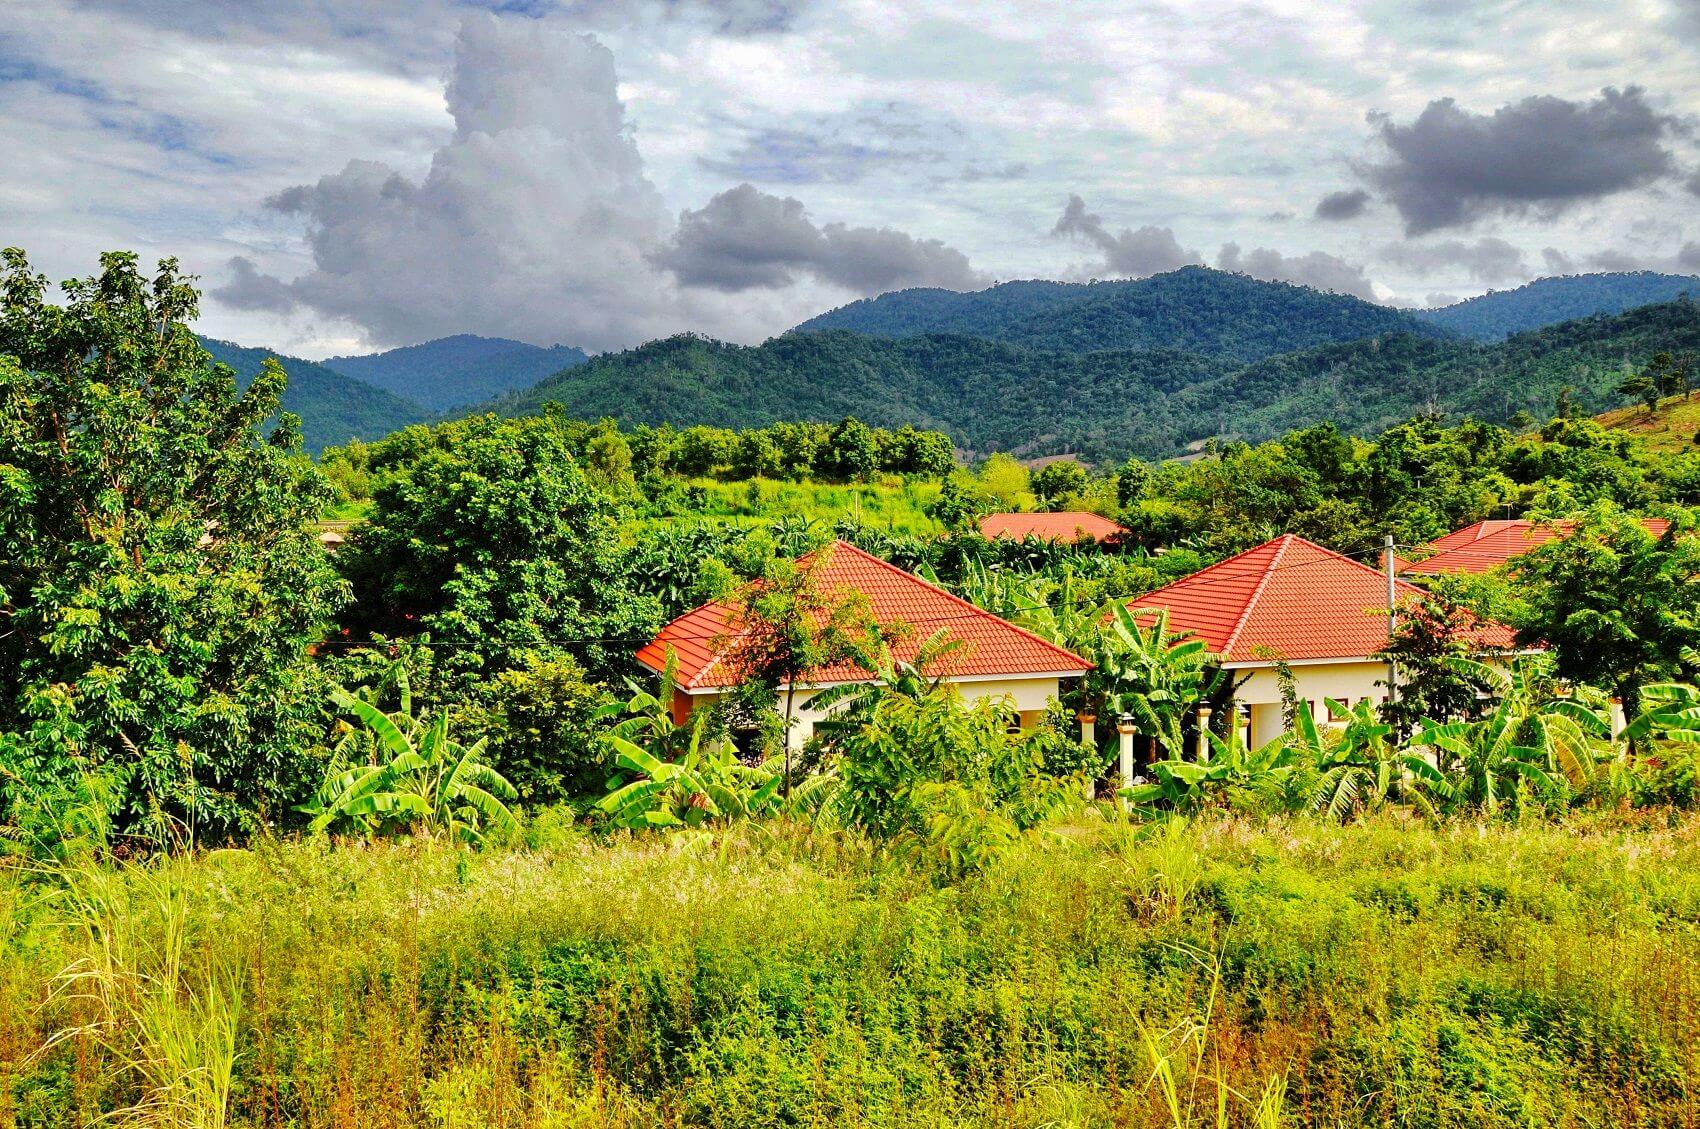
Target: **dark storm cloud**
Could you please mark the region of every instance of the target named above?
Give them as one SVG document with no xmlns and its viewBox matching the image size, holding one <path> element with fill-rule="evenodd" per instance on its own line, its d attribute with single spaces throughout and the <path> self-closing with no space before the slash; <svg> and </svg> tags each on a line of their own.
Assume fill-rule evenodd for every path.
<svg viewBox="0 0 1700 1129">
<path fill-rule="evenodd" d="M 1258 279 L 1289 282 L 1314 288 L 1352 295 L 1367 300 L 1376 300 L 1373 287 L 1362 266 L 1323 252 L 1313 251 L 1303 255 L 1288 256 L 1269 248 L 1257 248 L 1245 253 L 1236 243 L 1228 243 L 1221 248 L 1216 265 L 1221 270 L 1242 273 Z"/>
<path fill-rule="evenodd" d="M 684 211 L 671 243 L 655 260 L 674 273 L 682 284 L 726 291 L 788 286 L 802 272 L 864 294 L 908 286 L 934 286 L 961 290 L 982 287 L 989 281 L 973 269 L 964 254 L 935 240 L 922 240 L 889 228 L 851 227 L 837 222 L 819 226 L 809 219 L 800 200 L 767 194 L 746 183 L 716 195 L 702 209 Z"/>
<path fill-rule="evenodd" d="M 1411 243 L 1390 244 L 1379 251 L 1380 259 L 1426 274 L 1456 269 L 1460 269 L 1477 282 L 1491 284 L 1526 276 L 1527 268 L 1522 253 L 1514 246 L 1499 238 L 1486 237 L 1471 243 L 1453 240 L 1429 244 Z"/>
<path fill-rule="evenodd" d="M 1591 102 L 1575 102 L 1552 96 L 1531 97 L 1482 115 L 1464 109 L 1452 98 L 1433 101 L 1410 124 L 1399 124 L 1383 113 L 1369 116 L 1390 159 L 1360 170 L 1400 212 L 1410 236 L 1466 224 L 1491 214 L 1534 210 L 1550 216 L 1573 204 L 1642 186 L 1673 171 L 1673 159 L 1665 141 L 1680 128 L 1676 118 L 1653 109 L 1639 87 L 1607 89 Z"/>
<path fill-rule="evenodd" d="M 1336 191 L 1323 197 L 1317 204 L 1314 211 L 1314 218 L 1326 220 L 1344 220 L 1354 218 L 1363 214 L 1369 205 L 1371 196 L 1365 189 L 1357 189 Z"/>
<path fill-rule="evenodd" d="M 1071 195 L 1063 213 L 1051 231 L 1054 236 L 1081 239 L 1103 251 L 1105 273 L 1136 278 L 1177 269 L 1182 266 L 1202 263 L 1202 257 L 1197 251 L 1182 248 L 1171 228 L 1147 225 L 1134 230 L 1125 228 L 1113 235 L 1097 214 L 1087 212 L 1083 199 L 1077 195 Z"/>
</svg>

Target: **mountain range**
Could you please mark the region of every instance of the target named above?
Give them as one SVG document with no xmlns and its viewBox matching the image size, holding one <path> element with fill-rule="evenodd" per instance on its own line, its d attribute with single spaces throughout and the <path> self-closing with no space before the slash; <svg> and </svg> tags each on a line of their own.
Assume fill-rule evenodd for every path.
<svg viewBox="0 0 1700 1129">
<path fill-rule="evenodd" d="M 578 348 L 559 344 L 544 348 L 513 340 L 462 334 L 367 355 L 332 357 L 322 362 L 323 366 L 413 401 L 432 411 L 442 412 L 487 401 L 508 392 L 528 387 L 548 376 L 588 360 L 587 354 Z"/>
<path fill-rule="evenodd" d="M 1682 295 L 1700 293 L 1700 279 L 1646 273 L 1557 277 L 1434 310 L 1401 310 L 1341 295 L 1192 266 L 1130 283 L 1010 282 L 972 293 L 927 289 L 897 291 L 832 310 L 758 346 L 739 346 L 686 334 L 591 358 L 575 348 L 460 335 L 376 354 L 315 362 L 279 357 L 292 378 L 284 407 L 302 416 L 308 449 L 384 434 L 407 424 L 475 409 L 524 414 L 556 401 L 573 415 L 649 424 L 748 426 L 788 419 L 836 419 L 852 414 L 876 424 L 940 427 L 972 454 L 1004 449 L 1034 455 L 1071 451 L 1095 458 L 1174 455 L 1210 437 L 1258 439 L 1326 418 L 1363 433 L 1427 408 L 1503 421 L 1522 410 L 1543 414 L 1567 385 L 1585 408 L 1612 407 L 1621 368 L 1658 350 L 1700 350 L 1700 307 Z M 208 341 L 208 348 L 249 379 L 268 352 Z"/>
<path fill-rule="evenodd" d="M 732 427 L 758 426 L 784 419 L 837 419 L 849 413 L 880 426 L 912 424 L 945 430 L 969 453 L 1004 450 L 1033 455 L 1070 451 L 1093 458 L 1170 457 L 1209 437 L 1264 439 L 1303 425 L 1332 419 L 1344 430 L 1367 434 L 1428 407 L 1503 422 L 1519 411 L 1550 414 L 1561 388 L 1572 387 L 1579 405 L 1596 411 L 1612 404 L 1624 358 L 1646 358 L 1656 351 L 1700 352 L 1700 305 L 1683 300 L 1552 325 L 1488 344 L 1406 330 L 1267 356 L 1249 362 L 1176 350 L 1044 351 L 971 336 L 932 334 L 892 339 L 838 329 L 786 334 L 758 346 L 735 346 L 686 335 L 599 357 L 496 403 L 497 410 L 520 415 L 553 401 L 580 418 L 614 417 L 626 423 L 704 423 Z"/>
</svg>

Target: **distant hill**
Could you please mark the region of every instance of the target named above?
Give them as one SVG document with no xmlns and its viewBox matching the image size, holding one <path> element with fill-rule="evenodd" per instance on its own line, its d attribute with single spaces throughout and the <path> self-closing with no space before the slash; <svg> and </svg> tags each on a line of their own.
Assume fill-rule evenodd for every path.
<svg viewBox="0 0 1700 1129">
<path fill-rule="evenodd" d="M 1256 440 L 1331 418 L 1347 430 L 1368 434 L 1426 408 L 1504 422 L 1520 410 L 1550 412 L 1562 387 L 1572 386 L 1579 406 L 1596 411 L 1620 402 L 1613 392 L 1623 357 L 1643 358 L 1658 350 L 1700 350 L 1700 305 L 1678 302 L 1552 326 L 1491 345 L 1402 333 L 1315 347 L 1244 364 L 1171 350 L 1108 350 L 1081 354 L 1040 351 L 972 337 L 933 335 L 891 340 L 841 330 L 789 334 L 750 348 L 685 335 L 602 356 L 498 402 L 498 410 L 525 414 L 553 400 L 578 417 L 614 416 L 624 422 L 753 426 L 785 419 L 835 420 L 849 413 L 881 426 L 912 424 L 946 430 L 964 449 L 1036 455 L 1073 451 L 1093 459 L 1173 456 L 1197 440 L 1218 436 Z"/>
<path fill-rule="evenodd" d="M 1078 284 L 1043 281 L 1012 282 L 969 294 L 938 290 L 906 290 L 852 303 L 800 324 L 797 331 L 841 329 L 893 339 L 925 333 L 977 336 L 1031 349 L 1075 353 L 1104 350 L 1169 349 L 1244 362 L 1318 345 L 1404 332 L 1437 338 L 1450 333 L 1403 311 L 1347 296 L 1200 267 L 1188 267 L 1140 280 Z"/>
<path fill-rule="evenodd" d="M 546 349 L 519 341 L 462 334 L 373 354 L 328 358 L 323 366 L 391 392 L 436 411 L 445 411 L 490 400 L 503 394 L 525 388 L 548 376 L 585 361 L 588 356 L 580 349 L 558 344 Z"/>
<path fill-rule="evenodd" d="M 1419 318 L 1476 341 L 1500 341 L 1511 334 L 1597 314 L 1615 314 L 1640 306 L 1671 301 L 1685 293 L 1700 300 L 1700 277 L 1661 274 L 1653 272 L 1629 272 L 1542 278 L 1512 290 L 1492 292 L 1445 307 L 1412 312 Z"/>
<path fill-rule="evenodd" d="M 203 337 L 199 342 L 215 359 L 234 369 L 243 388 L 253 381 L 266 357 L 276 357 L 289 377 L 282 401 L 283 409 L 301 416 L 305 448 L 315 453 L 328 446 L 346 443 L 350 438 L 375 439 L 413 423 L 424 421 L 434 415 L 422 406 L 310 361 L 283 355 L 267 349 L 246 347 Z"/>
</svg>

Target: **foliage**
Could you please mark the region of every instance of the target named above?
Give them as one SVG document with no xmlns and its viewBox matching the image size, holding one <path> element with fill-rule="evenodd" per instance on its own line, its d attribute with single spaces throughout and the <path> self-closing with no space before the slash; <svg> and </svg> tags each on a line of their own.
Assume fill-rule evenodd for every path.
<svg viewBox="0 0 1700 1129">
<path fill-rule="evenodd" d="M 1480 650 L 1469 634 L 1479 621 L 1475 614 L 1439 591 L 1402 601 L 1398 610 L 1398 624 L 1386 649 L 1378 658 L 1393 662 L 1397 671 L 1396 693 L 1390 695 L 1381 712 L 1401 740 L 1423 719 L 1472 719 L 1479 713 L 1481 700 L 1490 686 L 1473 672 L 1475 668 L 1456 661 L 1475 657 Z"/>
<path fill-rule="evenodd" d="M 664 760 L 627 737 L 643 732 L 645 720 L 617 728 L 603 738 L 619 770 L 636 778 L 626 782 L 617 782 L 596 806 L 610 816 L 615 826 L 629 829 L 700 826 L 709 821 L 752 818 L 778 806 L 783 776 L 741 764 L 730 744 L 714 736 L 705 711 L 681 729 L 686 735 L 683 750 L 674 759 Z M 648 703 L 635 698 L 628 708 L 642 712 Z"/>
<path fill-rule="evenodd" d="M 1130 716 L 1138 731 L 1147 735 L 1174 762 L 1183 757 L 1185 725 L 1191 710 L 1222 687 L 1226 674 L 1212 666 L 1205 644 L 1196 638 L 1184 639 L 1169 632 L 1167 611 L 1158 611 L 1144 624 L 1120 601 L 1110 607 L 1109 639 L 1097 655 L 1098 677 L 1104 681 L 1106 712 Z"/>
<path fill-rule="evenodd" d="M 1553 540 L 1514 561 L 1511 572 L 1528 610 L 1518 633 L 1525 642 L 1551 644 L 1558 657 L 1558 673 L 1569 679 L 1604 686 L 1634 711 L 1640 685 L 1686 675 L 1693 667 L 1682 659 L 1685 649 L 1700 645 L 1700 541 L 1693 533 L 1691 517 L 1678 513 L 1665 534 L 1657 537 L 1609 503 L 1598 503 L 1585 512 L 1569 536 Z"/>
<path fill-rule="evenodd" d="M 46 302 L 46 279 L 31 272 L 21 251 L 8 250 L 0 280 L 0 608 L 0 742 L 9 770 L 0 780 L 0 821 L 25 795 L 63 792 L 92 770 L 106 777 L 120 831 L 144 830 L 164 842 L 183 824 L 199 835 L 227 835 L 262 811 L 276 814 L 298 799 L 308 778 L 319 682 L 304 653 L 346 596 L 315 539 L 311 522 L 330 497 L 325 482 L 290 445 L 296 422 L 287 415 L 267 439 L 258 428 L 277 413 L 285 377 L 269 365 L 241 395 L 230 370 L 211 361 L 185 325 L 196 316 L 198 294 L 170 259 L 145 279 L 133 254 L 107 253 L 96 276 L 65 283 L 66 305 Z"/>
<path fill-rule="evenodd" d="M 301 809 L 311 817 L 314 832 L 336 827 L 368 833 L 408 830 L 461 842 L 481 842 L 486 832 L 511 833 L 518 823 L 503 801 L 517 798 L 514 788 L 484 760 L 486 738 L 467 746 L 448 736 L 449 714 L 444 710 L 431 721 L 415 721 L 406 677 L 400 676 L 401 708 L 387 714 L 367 698 L 334 687 L 331 700 L 361 721 L 364 730 L 350 729 L 334 749 L 331 766 L 315 797 Z"/>
</svg>

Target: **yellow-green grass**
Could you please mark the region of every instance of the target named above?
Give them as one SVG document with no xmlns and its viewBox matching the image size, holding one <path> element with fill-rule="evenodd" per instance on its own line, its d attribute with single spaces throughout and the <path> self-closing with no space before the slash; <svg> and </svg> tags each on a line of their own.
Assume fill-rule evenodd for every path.
<svg viewBox="0 0 1700 1129">
<path fill-rule="evenodd" d="M 1700 398 L 1690 399 L 1665 400 L 1657 409 L 1649 411 L 1643 404 L 1614 410 L 1596 417 L 1602 425 L 1636 434 L 1653 451 L 1669 451 L 1695 449 L 1696 432 L 1700 432 Z"/>
<path fill-rule="evenodd" d="M 784 481 L 759 478 L 735 483 L 703 478 L 689 480 L 689 485 L 704 490 L 704 503 L 690 516 L 731 523 L 754 525 L 785 519 L 811 519 L 830 525 L 846 519 L 901 533 L 934 533 L 943 528 L 924 511 L 938 496 L 942 485 L 937 480 L 908 480 L 894 476 L 876 482 L 846 484 Z"/>
<path fill-rule="evenodd" d="M 529 845 L 469 853 L 424 843 L 347 847 L 285 842 L 144 866 L 87 866 L 60 874 L 0 873 L 0 1126 L 87 1125 L 151 1097 L 174 1102 L 172 1124 L 262 1126 L 1076 1126 L 1215 1125 L 1218 1098 L 1230 1124 L 1476 1126 L 1690 1124 L 1699 1111 L 1691 1088 L 1700 1036 L 1700 818 L 1658 812 L 1637 822 L 1427 825 L 1388 818 L 1342 828 L 1321 821 L 1224 818 L 1132 827 L 1088 814 L 1017 843 L 981 874 L 955 882 L 914 847 L 788 824 L 598 841 L 534 827 Z"/>
</svg>

